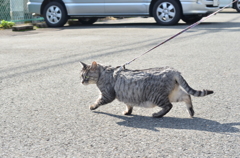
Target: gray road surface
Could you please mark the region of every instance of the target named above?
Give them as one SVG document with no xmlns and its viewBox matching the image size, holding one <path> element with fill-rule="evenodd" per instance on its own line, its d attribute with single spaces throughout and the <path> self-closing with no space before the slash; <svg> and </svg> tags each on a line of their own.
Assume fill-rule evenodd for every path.
<svg viewBox="0 0 240 158">
<path fill-rule="evenodd" d="M 99 22 L 91 26 L 67 26 L 60 28 L 50 28 L 24 32 L 12 32 L 8 30 L 0 31 L 0 158 L 6 158 L 61 157 L 74 158 L 104 158 L 111 157 L 115 158 L 136 157 L 146 158 L 175 157 L 223 158 L 227 157 L 240 158 L 240 55 L 240 14 L 233 12 L 225 12 L 216 15 L 201 24 L 137 60 L 127 67 L 131 69 L 138 69 L 162 66 L 172 66 L 180 71 L 191 86 L 196 89 L 211 89 L 216 92 L 212 95 L 201 98 L 192 97 L 196 114 L 194 119 L 190 119 L 183 102 L 175 104 L 173 108 L 164 118 L 156 119 L 151 117 L 152 113 L 158 111 L 158 108 L 148 109 L 134 108 L 132 116 L 123 116 L 122 112 L 125 108 L 124 104 L 116 101 L 101 107 L 94 112 L 90 111 L 88 107 L 98 98 L 98 91 L 95 85 L 87 86 L 81 86 L 79 76 L 80 66 L 79 61 L 90 63 L 94 61 L 104 64 L 118 66 L 128 61 L 142 53 L 188 26 L 182 22 L 175 26 L 157 26 L 152 18 L 133 18 L 120 20 Z"/>
</svg>

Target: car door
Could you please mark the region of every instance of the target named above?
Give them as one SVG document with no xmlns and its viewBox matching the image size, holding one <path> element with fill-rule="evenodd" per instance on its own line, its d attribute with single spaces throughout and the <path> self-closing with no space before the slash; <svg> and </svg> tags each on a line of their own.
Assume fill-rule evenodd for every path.
<svg viewBox="0 0 240 158">
<path fill-rule="evenodd" d="M 150 1 L 152 0 L 105 0 L 105 13 L 109 15 L 124 15 L 128 16 L 133 15 L 148 15 L 149 13 L 149 9 Z"/>
<path fill-rule="evenodd" d="M 68 14 L 69 15 L 103 15 L 104 13 L 104 0 L 63 0 L 63 1 L 65 4 Z"/>
<path fill-rule="evenodd" d="M 224 7 L 232 2 L 232 0 L 219 0 L 219 7 Z M 233 7 L 231 6 L 233 5 L 229 6 L 229 7 Z"/>
</svg>

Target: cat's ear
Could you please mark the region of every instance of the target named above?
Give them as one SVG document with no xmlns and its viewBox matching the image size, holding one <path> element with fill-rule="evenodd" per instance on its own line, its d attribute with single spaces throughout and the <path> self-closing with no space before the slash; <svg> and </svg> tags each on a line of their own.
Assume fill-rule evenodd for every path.
<svg viewBox="0 0 240 158">
<path fill-rule="evenodd" d="M 87 68 L 87 64 L 84 63 L 80 61 L 80 63 L 83 67 L 83 69 L 86 69 Z"/>
<path fill-rule="evenodd" d="M 93 61 L 91 66 L 91 70 L 96 70 L 98 66 L 96 62 L 94 61 Z"/>
</svg>

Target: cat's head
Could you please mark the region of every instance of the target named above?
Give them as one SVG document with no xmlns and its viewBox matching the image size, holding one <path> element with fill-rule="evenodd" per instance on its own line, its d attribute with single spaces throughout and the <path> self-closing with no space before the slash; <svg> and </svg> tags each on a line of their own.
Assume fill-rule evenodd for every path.
<svg viewBox="0 0 240 158">
<path fill-rule="evenodd" d="M 82 62 L 80 62 L 82 66 L 82 69 L 80 74 L 81 76 L 81 80 L 83 85 L 94 84 L 96 84 L 98 80 L 99 76 L 99 66 L 95 61 L 90 65 L 88 65 Z"/>
</svg>

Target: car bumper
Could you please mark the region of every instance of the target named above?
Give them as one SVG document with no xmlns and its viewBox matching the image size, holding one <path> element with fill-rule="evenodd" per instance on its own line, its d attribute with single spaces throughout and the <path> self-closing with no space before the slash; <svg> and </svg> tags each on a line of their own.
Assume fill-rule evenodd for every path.
<svg viewBox="0 0 240 158">
<path fill-rule="evenodd" d="M 40 15 L 41 13 L 41 7 L 42 1 L 40 2 L 28 2 L 27 4 L 29 13 L 30 12 L 31 13 L 35 13 Z"/>
<path fill-rule="evenodd" d="M 219 6 L 218 1 L 214 0 L 213 1 L 201 0 L 197 0 L 191 1 L 193 0 L 187 1 L 183 0 L 185 1 L 181 1 L 182 5 L 183 13 L 184 15 L 195 14 L 209 14 L 214 12 L 218 10 L 219 9 L 218 4 Z"/>
</svg>

